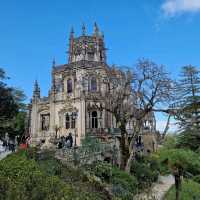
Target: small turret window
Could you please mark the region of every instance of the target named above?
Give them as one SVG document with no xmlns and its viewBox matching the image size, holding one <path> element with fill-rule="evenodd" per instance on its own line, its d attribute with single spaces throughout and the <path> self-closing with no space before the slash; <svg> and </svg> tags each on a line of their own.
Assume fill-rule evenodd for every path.
<svg viewBox="0 0 200 200">
<path fill-rule="evenodd" d="M 67 82 L 67 93 L 72 93 L 72 79 L 68 79 Z"/>
<path fill-rule="evenodd" d="M 90 83 L 90 91 L 97 91 L 97 81 L 95 77 L 92 77 Z"/>
<path fill-rule="evenodd" d="M 70 117 L 68 113 L 65 115 L 65 128 L 68 129 L 70 128 Z"/>
<path fill-rule="evenodd" d="M 74 129 L 75 127 L 75 120 L 72 116 L 71 118 L 71 128 Z"/>
<path fill-rule="evenodd" d="M 92 128 L 98 128 L 98 118 L 97 111 L 93 111 L 92 114 Z"/>
</svg>

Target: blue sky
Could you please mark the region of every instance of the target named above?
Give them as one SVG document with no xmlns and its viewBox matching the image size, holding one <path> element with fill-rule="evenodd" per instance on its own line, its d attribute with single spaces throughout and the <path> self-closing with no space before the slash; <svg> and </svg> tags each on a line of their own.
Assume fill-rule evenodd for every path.
<svg viewBox="0 0 200 200">
<path fill-rule="evenodd" d="M 73 26 L 76 35 L 80 35 L 83 21 L 87 28 L 88 33 L 92 32 L 95 20 L 103 32 L 105 36 L 106 45 L 108 49 L 108 64 L 128 65 L 133 66 L 137 59 L 143 57 L 151 59 L 157 63 L 164 64 L 173 77 L 177 77 L 181 66 L 188 64 L 200 66 L 200 0 L 109 0 L 83 0 L 85 1 L 77 0 L 36 0 L 32 1 L 22 0 L 8 0 L 4 1 L 0 1 L 0 67 L 3 67 L 11 78 L 8 82 L 9 84 L 23 89 L 29 99 L 32 95 L 33 83 L 37 78 L 41 87 L 42 95 L 47 95 L 51 79 L 51 67 L 54 56 L 57 64 L 61 64 L 66 63 L 67 59 L 66 53 L 68 46 L 68 39 L 71 26 Z"/>
</svg>

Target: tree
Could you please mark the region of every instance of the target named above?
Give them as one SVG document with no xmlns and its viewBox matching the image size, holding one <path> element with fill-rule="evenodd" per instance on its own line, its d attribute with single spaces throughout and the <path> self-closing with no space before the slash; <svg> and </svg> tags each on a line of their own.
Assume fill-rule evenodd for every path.
<svg viewBox="0 0 200 200">
<path fill-rule="evenodd" d="M 3 82 L 0 82 L 0 121 L 4 121 L 9 119 L 15 116 L 17 112 L 18 108 L 17 102 L 16 104 L 12 91 L 13 92 L 12 88 L 8 88 Z"/>
<path fill-rule="evenodd" d="M 163 143 L 163 147 L 167 149 L 172 149 L 176 147 L 177 143 L 177 135 L 167 134 L 164 139 Z"/>
<path fill-rule="evenodd" d="M 188 66 L 184 66 L 182 69 L 181 77 L 177 85 L 177 94 L 178 100 L 176 101 L 175 110 L 176 110 L 175 114 L 175 118 L 178 122 L 180 130 L 180 133 L 178 137 L 178 146 L 180 147 L 189 148 L 192 150 L 196 151 L 198 148 L 200 144 L 200 136 L 199 132 L 200 126 L 200 72 L 196 67 L 189 65 Z"/>
<path fill-rule="evenodd" d="M 134 150 L 133 146 L 135 140 L 135 136 L 143 132 L 145 122 L 149 120 L 152 126 L 155 126 L 153 111 L 169 113 L 168 105 L 172 98 L 173 94 L 172 90 L 173 86 L 173 82 L 165 71 L 164 66 L 155 64 L 156 63 L 143 59 L 138 61 L 136 67 L 132 70 L 124 68 L 111 67 L 107 67 L 100 73 L 97 71 L 90 72 L 86 77 L 96 76 L 101 87 L 101 91 L 99 92 L 87 94 L 88 98 L 92 100 L 98 110 L 110 112 L 114 117 L 117 125 L 120 130 L 120 151 L 121 155 L 120 168 L 129 172 Z M 133 131 L 130 135 L 126 130 L 127 124 L 131 121 L 133 125 Z M 162 109 L 164 104 L 167 109 Z M 155 127 L 150 128 L 155 129 Z"/>
<path fill-rule="evenodd" d="M 159 157 L 161 164 L 166 166 L 174 176 L 175 182 L 176 196 L 176 200 L 180 200 L 181 199 L 180 194 L 182 181 L 181 177 L 184 176 L 186 176 L 188 174 L 194 175 L 199 174 L 200 164 L 200 160 L 197 154 L 189 150 L 179 149 L 170 149 L 162 148 L 159 153 Z"/>
<path fill-rule="evenodd" d="M 194 128 L 192 129 L 187 129 L 182 131 L 177 137 L 177 147 L 182 148 L 188 148 L 194 151 L 198 151 L 200 148 L 200 134 L 199 129 Z"/>
<path fill-rule="evenodd" d="M 200 122 L 200 72 L 196 67 L 189 65 L 188 66 L 184 66 L 182 69 L 181 77 L 177 85 L 177 99 L 175 107 L 176 107 L 177 111 L 175 117 L 182 131 L 183 130 L 190 129 L 196 127 L 194 128 L 199 128 Z"/>
<path fill-rule="evenodd" d="M 11 135 L 21 135 L 24 130 L 25 117 L 26 113 L 26 105 L 22 102 L 25 100 L 25 96 L 23 92 L 17 88 L 9 87 L 3 81 L 7 78 L 4 70 L 0 68 L 0 136 L 2 136 L 7 132 Z"/>
</svg>

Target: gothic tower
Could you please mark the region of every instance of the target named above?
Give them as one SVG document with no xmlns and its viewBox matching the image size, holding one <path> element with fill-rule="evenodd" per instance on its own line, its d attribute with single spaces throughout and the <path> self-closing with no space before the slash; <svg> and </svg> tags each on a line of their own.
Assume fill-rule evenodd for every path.
<svg viewBox="0 0 200 200">
<path fill-rule="evenodd" d="M 92 35 L 87 35 L 86 32 L 86 28 L 84 24 L 83 23 L 82 30 L 82 35 L 76 38 L 75 36 L 74 38 L 74 31 L 72 27 L 69 40 L 69 49 L 68 54 L 69 52 L 68 62 L 71 63 L 84 60 L 90 61 L 94 61 L 106 63 L 106 50 L 104 41 L 104 37 L 102 33 L 100 31 L 96 23 L 94 25 L 94 30 Z"/>
</svg>

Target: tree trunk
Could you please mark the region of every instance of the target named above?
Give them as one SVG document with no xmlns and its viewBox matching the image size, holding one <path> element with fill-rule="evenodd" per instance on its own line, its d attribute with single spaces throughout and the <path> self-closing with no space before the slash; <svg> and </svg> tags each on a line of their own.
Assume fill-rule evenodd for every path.
<svg viewBox="0 0 200 200">
<path fill-rule="evenodd" d="M 126 163 L 125 171 L 128 173 L 130 173 L 131 165 L 134 152 L 133 150 L 132 150 Z"/>
<path fill-rule="evenodd" d="M 176 196 L 176 200 L 180 200 L 182 198 L 180 198 L 181 184 L 181 177 L 179 171 L 178 171 L 174 173 L 175 181 Z"/>
<path fill-rule="evenodd" d="M 125 125 L 122 124 L 120 127 L 121 132 L 120 145 L 120 169 L 125 170 L 126 170 L 127 166 L 127 162 L 129 162 L 130 155 L 128 141 L 128 137 L 126 135 L 126 129 Z"/>
<path fill-rule="evenodd" d="M 123 170 L 125 170 L 126 166 L 129 156 L 128 148 L 127 148 L 124 140 L 126 139 L 122 138 L 121 137 L 120 144 L 120 168 Z"/>
</svg>

